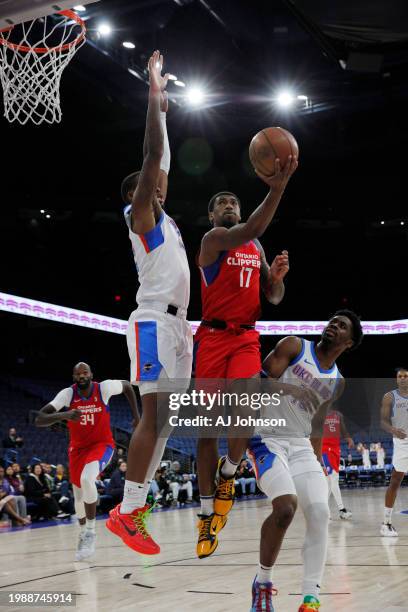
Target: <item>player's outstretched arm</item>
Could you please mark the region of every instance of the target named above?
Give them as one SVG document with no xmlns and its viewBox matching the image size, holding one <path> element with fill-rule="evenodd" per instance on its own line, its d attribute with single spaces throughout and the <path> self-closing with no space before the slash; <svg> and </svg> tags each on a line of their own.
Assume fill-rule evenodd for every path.
<svg viewBox="0 0 408 612">
<path fill-rule="evenodd" d="M 275 347 L 267 356 L 263 361 L 263 369 L 270 377 L 278 379 L 288 367 L 293 359 L 295 359 L 299 354 L 302 348 L 302 343 L 301 339 L 295 336 L 288 336 L 279 341 Z"/>
<path fill-rule="evenodd" d="M 158 186 L 160 175 L 160 168 L 164 150 L 164 135 L 160 116 L 161 102 L 168 79 L 168 75 L 161 76 L 163 58 L 158 51 L 155 51 L 149 60 L 148 66 L 150 78 L 148 108 L 146 121 L 145 140 L 145 154 L 140 175 L 132 200 L 132 231 L 139 234 L 145 233 L 155 228 L 156 222 L 154 214 L 153 203 Z"/>
<path fill-rule="evenodd" d="M 140 420 L 138 409 L 137 400 L 135 393 L 131 384 L 127 380 L 122 380 L 123 393 L 127 399 L 132 412 L 133 422 L 133 428 L 136 428 Z"/>
<path fill-rule="evenodd" d="M 261 263 L 260 276 L 262 289 L 267 300 L 274 305 L 278 305 L 283 299 L 285 292 L 285 286 L 283 280 L 289 270 L 289 260 L 288 253 L 285 249 L 281 255 L 276 256 L 270 267 L 267 263 L 264 250 L 258 240 L 255 240 L 261 253 Z"/>
<path fill-rule="evenodd" d="M 280 202 L 282 196 L 289 180 L 295 171 L 298 164 L 296 156 L 289 156 L 285 167 L 281 170 L 279 159 L 275 159 L 275 174 L 271 177 L 267 177 L 258 173 L 259 177 L 266 182 L 270 189 L 268 194 L 262 203 L 255 209 L 246 222 L 232 227 L 228 229 L 224 227 L 217 227 L 212 229 L 203 237 L 200 256 L 202 254 L 205 259 L 211 259 L 216 256 L 221 251 L 237 247 L 249 241 L 259 237 L 263 234 L 272 220 Z"/>
<path fill-rule="evenodd" d="M 55 408 L 52 404 L 48 404 L 42 408 L 38 414 L 35 420 L 35 425 L 38 427 L 47 427 L 59 422 L 71 420 L 74 421 L 78 421 L 81 417 L 80 411 L 75 410 L 71 410 L 64 412 L 57 412 Z"/>
<path fill-rule="evenodd" d="M 386 393 L 383 397 L 381 407 L 381 428 L 391 434 L 395 437 L 401 439 L 407 438 L 407 434 L 404 430 L 393 427 L 391 422 L 391 418 L 393 399 L 392 393 Z"/>
</svg>

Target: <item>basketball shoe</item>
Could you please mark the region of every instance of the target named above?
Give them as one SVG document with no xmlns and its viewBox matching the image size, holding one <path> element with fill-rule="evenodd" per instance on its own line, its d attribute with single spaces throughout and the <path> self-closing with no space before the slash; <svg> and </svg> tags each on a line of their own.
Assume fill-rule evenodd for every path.
<svg viewBox="0 0 408 612">
<path fill-rule="evenodd" d="M 315 612 L 315 611 L 320 609 L 320 605 L 321 605 L 319 601 L 315 596 L 309 595 L 304 597 L 304 601 L 300 607 L 298 612 Z"/>
<path fill-rule="evenodd" d="M 340 519 L 347 520 L 352 518 L 352 513 L 345 508 L 341 508 L 343 509 L 339 510 L 339 517 Z"/>
<path fill-rule="evenodd" d="M 232 508 L 234 502 L 235 490 L 235 475 L 227 478 L 223 477 L 221 471 L 226 457 L 221 457 L 218 462 L 217 473 L 217 478 L 216 476 L 217 483 L 214 500 L 214 513 L 223 516 L 227 515 Z"/>
<path fill-rule="evenodd" d="M 96 534 L 93 532 L 87 530 L 83 534 L 81 533 L 79 537 L 78 547 L 76 555 L 76 560 L 79 561 L 87 559 L 95 554 Z"/>
<path fill-rule="evenodd" d="M 252 587 L 252 606 L 249 612 L 274 612 L 274 609 L 272 601 L 272 595 L 277 593 L 273 588 L 272 582 L 261 583 L 257 581 L 255 576 Z"/>
<path fill-rule="evenodd" d="M 120 514 L 120 503 L 109 513 L 109 518 L 106 523 L 106 527 L 113 533 L 121 538 L 126 545 L 137 552 L 143 554 L 152 555 L 160 553 L 160 547 L 152 538 L 148 532 L 146 526 L 146 520 L 152 511 L 154 506 L 145 505 L 143 508 L 137 508 L 128 514 Z"/>
<path fill-rule="evenodd" d="M 208 516 L 204 515 L 199 515 L 199 520 L 197 524 L 197 527 L 199 531 L 199 536 L 196 549 L 197 555 L 200 559 L 210 556 L 216 549 L 218 545 L 218 540 L 217 535 L 224 526 L 227 521 L 227 517 L 215 515 L 214 513 Z"/>
<path fill-rule="evenodd" d="M 386 537 L 398 537 L 398 533 L 391 523 L 383 523 L 380 532 L 381 536 Z"/>
</svg>

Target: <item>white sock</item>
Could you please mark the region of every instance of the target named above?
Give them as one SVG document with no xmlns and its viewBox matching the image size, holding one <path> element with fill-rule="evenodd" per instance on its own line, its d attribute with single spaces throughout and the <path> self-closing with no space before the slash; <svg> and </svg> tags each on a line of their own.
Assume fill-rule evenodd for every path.
<svg viewBox="0 0 408 612">
<path fill-rule="evenodd" d="M 214 496 L 200 496 L 201 505 L 201 509 L 200 513 L 205 516 L 209 516 L 214 513 Z"/>
<path fill-rule="evenodd" d="M 259 564 L 256 578 L 257 582 L 262 583 L 272 582 L 272 575 L 273 567 L 268 567 L 264 566 L 261 564 Z"/>
<path fill-rule="evenodd" d="M 221 468 L 221 472 L 222 476 L 226 478 L 230 478 L 235 475 L 238 465 L 237 463 L 231 461 L 227 454 Z"/>
<path fill-rule="evenodd" d="M 393 508 L 390 508 L 384 507 L 384 523 L 386 524 L 390 524 L 392 523 L 391 518 L 392 516 Z"/>
<path fill-rule="evenodd" d="M 86 521 L 84 524 L 80 524 L 79 522 L 80 530 L 81 534 L 84 534 L 87 528 L 87 526 Z"/>
<path fill-rule="evenodd" d="M 144 483 L 137 483 L 129 480 L 125 480 L 124 493 L 123 500 L 120 507 L 120 514 L 128 514 L 137 508 L 142 508 L 145 504 L 147 496 L 147 491 Z"/>
<path fill-rule="evenodd" d="M 86 519 L 86 524 L 85 526 L 87 531 L 91 531 L 91 532 L 95 533 L 96 521 L 96 519 Z"/>
</svg>

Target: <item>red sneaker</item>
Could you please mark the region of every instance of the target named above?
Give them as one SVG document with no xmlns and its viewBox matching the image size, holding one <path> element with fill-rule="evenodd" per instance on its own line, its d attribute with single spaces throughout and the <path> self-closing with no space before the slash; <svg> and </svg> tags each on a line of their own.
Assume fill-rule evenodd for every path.
<svg viewBox="0 0 408 612">
<path fill-rule="evenodd" d="M 148 504 L 141 508 L 136 508 L 131 514 L 120 514 L 120 503 L 109 513 L 110 516 L 106 523 L 106 527 L 113 533 L 121 538 L 126 545 L 137 552 L 148 555 L 152 555 L 160 553 L 160 547 L 154 541 L 147 530 L 145 522 L 152 509 Z"/>
</svg>

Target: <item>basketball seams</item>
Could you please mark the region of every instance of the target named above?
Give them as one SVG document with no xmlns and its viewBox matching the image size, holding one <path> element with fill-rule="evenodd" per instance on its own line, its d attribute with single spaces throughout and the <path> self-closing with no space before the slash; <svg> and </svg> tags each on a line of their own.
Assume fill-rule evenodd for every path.
<svg viewBox="0 0 408 612">
<path fill-rule="evenodd" d="M 253 160 L 251 159 L 252 162 L 255 168 L 256 168 L 262 173 L 266 176 L 268 176 L 270 172 L 270 169 L 265 166 L 262 161 L 260 161 L 258 156 L 257 155 L 256 151 L 256 147 L 253 147 L 251 157 L 253 157 Z"/>
</svg>

